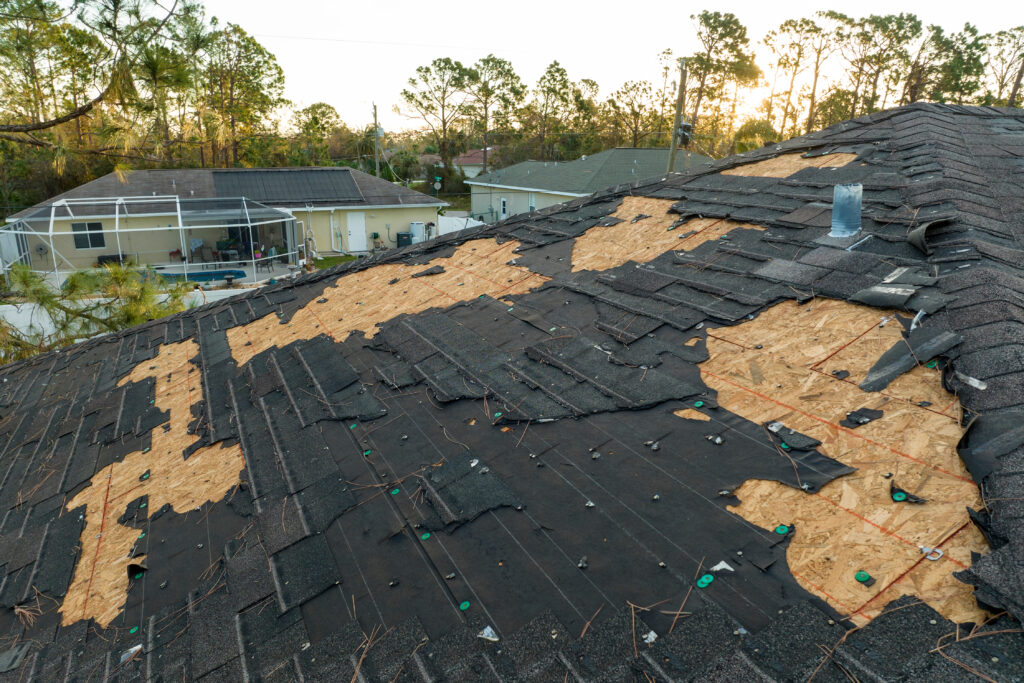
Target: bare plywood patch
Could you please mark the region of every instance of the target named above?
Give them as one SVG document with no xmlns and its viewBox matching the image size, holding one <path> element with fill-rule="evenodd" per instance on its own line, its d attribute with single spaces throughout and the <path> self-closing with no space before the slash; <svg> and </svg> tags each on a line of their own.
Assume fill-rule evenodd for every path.
<svg viewBox="0 0 1024 683">
<path fill-rule="evenodd" d="M 129 502 L 148 495 L 147 509 L 156 511 L 168 503 L 177 514 L 192 510 L 208 502 L 221 500 L 238 481 L 245 462 L 238 444 L 223 447 L 216 444 L 196 450 L 185 460 L 182 452 L 196 440 L 188 432 L 191 402 L 202 394 L 191 390 L 201 388 L 200 374 L 191 360 L 199 353 L 195 341 L 186 341 L 161 346 L 157 358 L 142 363 L 120 381 L 119 386 L 153 377 L 156 381 L 154 407 L 169 412 L 169 430 L 159 427 L 151 432 L 152 445 L 146 452 L 136 451 L 98 472 L 87 487 L 65 505 L 68 511 L 86 504 L 85 526 L 81 535 L 81 551 L 69 589 L 61 607 L 62 623 L 66 625 L 82 619 L 92 618 L 102 627 L 107 627 L 123 609 L 129 587 L 128 564 L 139 562 L 143 556 L 128 557 L 139 538 L 141 531 L 117 523 Z"/>
<path fill-rule="evenodd" d="M 805 168 L 818 168 L 841 167 L 855 160 L 858 155 L 849 153 L 838 153 L 808 158 L 799 153 L 791 153 L 764 160 L 743 165 L 721 172 L 722 175 L 748 176 L 782 178 L 787 177 Z"/>
<path fill-rule="evenodd" d="M 686 408 L 675 411 L 673 414 L 679 417 L 686 419 L 700 421 L 710 421 L 711 418 L 705 414 L 693 408 Z"/>
<path fill-rule="evenodd" d="M 705 383 L 717 392 L 720 406 L 759 424 L 775 420 L 822 442 L 819 451 L 858 470 L 826 485 L 814 495 L 772 481 L 750 480 L 735 491 L 741 503 L 731 510 L 765 529 L 792 523 L 797 529 L 787 551 L 788 565 L 800 584 L 861 624 L 871 619 L 893 598 L 906 594 L 918 596 L 949 619 L 979 621 L 986 617 L 973 600 L 972 588 L 951 576 L 970 564 L 970 551 L 986 552 L 984 540 L 969 521 L 965 508 L 982 506 L 978 491 L 955 450 L 962 433 L 956 399 L 941 387 L 940 373 L 920 367 L 904 376 L 905 383 L 896 394 L 864 393 L 854 383 L 900 333 L 893 313 L 838 301 L 817 300 L 803 307 L 788 301 L 763 312 L 754 320 L 732 327 L 709 330 L 707 341 L 709 359 L 700 365 Z M 852 430 L 839 424 L 848 412 L 863 407 L 884 410 L 884 417 Z M 890 496 L 890 482 L 929 501 L 922 505 L 894 502 Z M 945 412 L 915 404 L 916 396 L 929 396 L 951 408 Z M 920 546 L 941 548 L 945 555 L 937 561 L 926 560 Z M 869 588 L 853 579 L 858 570 L 866 571 L 877 581 Z M 837 360 L 852 376 L 842 381 L 830 372 Z"/>
<path fill-rule="evenodd" d="M 668 213 L 676 201 L 628 195 L 612 216 L 624 221 L 612 226 L 597 226 L 589 229 L 575 241 L 572 253 L 572 271 L 591 270 L 605 270 L 619 266 L 629 261 L 645 263 L 670 250 L 691 250 L 710 240 L 715 240 L 734 229 L 739 227 L 763 230 L 761 226 L 740 223 L 726 219 L 694 218 L 672 228 L 679 218 L 678 214 Z"/>
<path fill-rule="evenodd" d="M 460 245 L 452 256 L 433 259 L 427 264 L 412 266 L 401 264 L 382 264 L 337 278 L 333 286 L 326 288 L 322 297 L 301 309 L 284 325 L 275 316 L 269 315 L 245 325 L 228 329 L 227 336 L 234 359 L 241 365 L 268 348 L 285 346 L 293 341 L 310 339 L 324 333 L 342 342 L 353 332 L 360 331 L 369 336 L 375 335 L 379 325 L 401 314 L 414 314 L 433 307 L 444 307 L 486 295 L 496 298 L 526 292 L 546 282 L 547 278 L 522 267 L 508 265 L 520 243 L 512 240 L 500 245 L 493 239 L 471 241 Z M 443 272 L 416 278 L 412 277 L 436 266 L 443 267 Z"/>
</svg>

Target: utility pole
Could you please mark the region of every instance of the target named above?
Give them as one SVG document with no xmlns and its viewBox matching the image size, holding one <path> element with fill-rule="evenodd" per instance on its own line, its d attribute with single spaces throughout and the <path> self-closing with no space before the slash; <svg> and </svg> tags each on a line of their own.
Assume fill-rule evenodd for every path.
<svg viewBox="0 0 1024 683">
<path fill-rule="evenodd" d="M 681 57 L 679 61 L 680 69 L 680 76 L 671 143 L 667 172 L 671 173 L 674 169 L 680 138 L 683 112 L 685 108 L 685 98 L 687 74 L 685 60 Z"/>
<path fill-rule="evenodd" d="M 379 142 L 379 129 L 377 117 L 377 108 L 375 103 L 373 104 L 374 124 L 374 147 L 375 169 L 375 173 L 376 177 L 380 178 L 380 165 Z"/>
</svg>

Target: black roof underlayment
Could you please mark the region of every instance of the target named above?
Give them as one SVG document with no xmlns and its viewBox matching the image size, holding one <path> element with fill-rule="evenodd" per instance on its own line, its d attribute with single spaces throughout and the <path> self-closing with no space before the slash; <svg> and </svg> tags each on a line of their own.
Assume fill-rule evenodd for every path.
<svg viewBox="0 0 1024 683">
<path fill-rule="evenodd" d="M 973 672 L 998 681 L 1024 680 L 1024 345 L 1024 110 L 920 104 L 856 119 L 814 134 L 708 165 L 698 172 L 613 188 L 579 200 L 339 266 L 0 369 L 0 681 L 49 680 L 603 680 L 962 680 Z M 736 325 L 780 300 L 842 299 L 925 314 L 904 347 L 943 358 L 945 386 L 958 394 L 972 421 L 959 450 L 989 504 L 972 515 L 993 549 L 960 574 L 983 605 L 1005 615 L 937 653 L 935 643 L 958 628 L 916 598 L 900 598 L 860 630 L 802 588 L 786 568 L 789 537 L 760 529 L 727 510 L 743 480 L 771 479 L 812 492 L 851 469 L 815 450 L 818 441 L 795 433 L 793 463 L 776 455 L 777 443 L 764 427 L 718 408 L 696 365 L 707 356 L 704 344 L 683 345 L 711 325 Z M 167 415 L 151 408 L 155 382 L 116 383 L 163 344 L 195 339 L 205 402 L 192 408 L 202 439 L 240 442 L 246 463 L 241 487 L 196 513 L 148 509 L 143 497 L 128 503 L 116 522 L 146 532 L 147 571 L 131 583 L 125 609 L 106 629 L 86 620 L 63 626 L 55 607 L 68 590 L 78 553 L 82 513 L 63 506 L 106 466 L 145 444 Z M 422 264 L 480 237 L 520 240 L 517 264 L 553 279 L 509 304 L 484 297 L 387 321 L 369 341 L 357 334 L 340 344 L 326 335 L 264 351 L 240 367 L 231 358 L 224 331 L 274 313 L 285 323 L 339 278 L 382 263 Z M 766 228 L 737 230 L 686 253 L 669 251 L 641 266 L 631 262 L 604 272 L 570 271 L 572 240 L 607 218 L 628 194 L 671 199 L 679 216 L 727 217 Z M 858 162 L 836 170 L 807 168 L 785 179 L 718 175 L 721 170 L 791 152 L 858 154 Z M 864 230 L 853 241 L 828 238 L 832 185 L 860 181 L 864 187 Z M 871 370 L 871 383 L 882 386 L 913 365 L 898 345 Z M 721 445 L 707 439 L 708 425 L 671 415 L 698 400 L 714 412 Z M 735 570 L 706 589 L 693 587 L 699 565 L 726 556 Z M 39 591 L 41 613 L 28 620 L 13 612 Z M 689 592 L 684 619 L 669 615 Z M 361 647 L 377 626 L 374 647 Z"/>
</svg>

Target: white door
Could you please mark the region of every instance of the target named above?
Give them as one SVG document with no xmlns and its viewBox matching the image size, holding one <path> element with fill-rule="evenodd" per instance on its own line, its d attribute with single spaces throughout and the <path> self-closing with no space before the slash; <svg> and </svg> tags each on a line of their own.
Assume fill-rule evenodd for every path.
<svg viewBox="0 0 1024 683">
<path fill-rule="evenodd" d="M 508 217 L 507 210 L 507 200 L 505 197 L 501 197 L 500 202 L 500 219 L 503 220 Z"/>
<path fill-rule="evenodd" d="M 347 225 L 348 247 L 348 252 L 362 252 L 367 251 L 367 241 L 365 217 L 365 212 L 347 212 Z"/>
</svg>

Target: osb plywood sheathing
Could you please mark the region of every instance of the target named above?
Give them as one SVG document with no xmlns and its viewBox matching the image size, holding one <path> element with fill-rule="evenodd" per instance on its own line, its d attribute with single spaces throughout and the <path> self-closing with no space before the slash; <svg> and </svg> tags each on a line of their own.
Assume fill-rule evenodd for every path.
<svg viewBox="0 0 1024 683">
<path fill-rule="evenodd" d="M 689 251 L 708 241 L 715 240 L 736 228 L 764 229 L 760 226 L 741 223 L 725 219 L 707 218 L 693 218 L 673 228 L 680 215 L 668 212 L 677 201 L 634 196 L 627 196 L 611 216 L 621 219 L 621 223 L 611 226 L 594 226 L 576 239 L 572 253 L 572 271 L 593 270 L 605 270 L 619 266 L 629 261 L 640 263 L 651 261 L 667 251 Z M 639 216 L 647 216 L 634 221 Z"/>
<path fill-rule="evenodd" d="M 765 177 L 782 178 L 787 177 L 805 168 L 820 168 L 841 167 L 855 160 L 858 155 L 849 153 L 837 153 L 814 157 L 803 157 L 801 153 L 790 153 L 776 157 L 735 167 L 721 172 L 722 175 L 730 175 L 754 177 Z"/>
<path fill-rule="evenodd" d="M 246 363 L 254 356 L 271 347 L 283 347 L 292 342 L 326 334 L 342 342 L 353 332 L 360 331 L 371 337 L 377 332 L 380 324 L 401 314 L 414 314 L 433 307 L 445 307 L 485 295 L 497 298 L 523 293 L 541 285 L 549 279 L 522 267 L 507 265 L 516 256 L 514 251 L 520 244 L 516 240 L 498 244 L 495 239 L 473 240 L 460 245 L 451 257 L 438 257 L 423 265 L 382 264 L 340 277 L 325 290 L 322 297 L 297 311 L 285 325 L 275 315 L 269 315 L 245 325 L 228 329 L 227 335 L 233 357 L 239 365 Z M 435 266 L 442 266 L 445 272 L 416 278 L 411 277 Z"/>
<path fill-rule="evenodd" d="M 797 527 L 786 552 L 789 569 L 800 584 L 861 625 L 869 621 L 890 601 L 902 595 L 916 595 L 952 621 L 980 621 L 987 615 L 976 606 L 971 587 L 956 580 L 952 574 L 970 565 L 970 552 L 987 552 L 986 542 L 968 518 L 966 507 L 981 508 L 979 492 L 954 449 L 962 434 L 958 400 L 941 387 L 940 372 L 920 365 L 879 393 L 865 393 L 856 386 L 879 356 L 900 338 L 901 326 L 891 312 L 833 300 L 815 300 L 805 306 L 784 302 L 739 325 L 708 330 L 707 343 L 709 359 L 700 365 L 704 382 L 717 392 L 720 407 L 757 423 L 779 420 L 789 427 L 821 441 L 820 452 L 858 470 L 827 484 L 813 495 L 773 481 L 747 480 L 735 493 L 741 502 L 731 510 L 768 531 L 786 523 Z M 839 425 L 846 413 L 862 407 L 883 410 L 884 417 L 854 429 Z M 890 496 L 891 481 L 929 502 L 920 505 L 894 502 Z M 936 561 L 926 560 L 920 546 L 942 549 L 944 556 Z M 870 588 L 853 579 L 858 570 L 867 571 L 876 581 Z M 843 380 L 831 373 L 842 370 L 851 373 Z"/>
<path fill-rule="evenodd" d="M 152 431 L 150 449 L 130 453 L 122 460 L 104 468 L 92 477 L 91 484 L 65 505 L 69 511 L 85 505 L 85 526 L 80 538 L 81 551 L 69 589 L 60 609 L 64 625 L 92 617 L 100 627 L 107 627 L 123 609 L 129 586 L 128 565 L 143 560 L 145 555 L 128 556 L 138 541 L 141 548 L 146 545 L 141 531 L 117 523 L 129 502 L 148 495 L 147 510 L 156 512 L 167 503 L 178 515 L 194 510 L 206 503 L 218 501 L 239 481 L 244 462 L 240 446 L 215 444 L 195 451 L 185 460 L 183 453 L 196 439 L 188 433 L 192 402 L 201 399 L 200 373 L 190 361 L 199 352 L 195 341 L 187 341 L 161 346 L 155 359 L 141 363 L 119 382 L 119 386 L 151 377 L 156 381 L 154 407 L 169 412 L 168 431 L 161 426 Z"/>
</svg>

